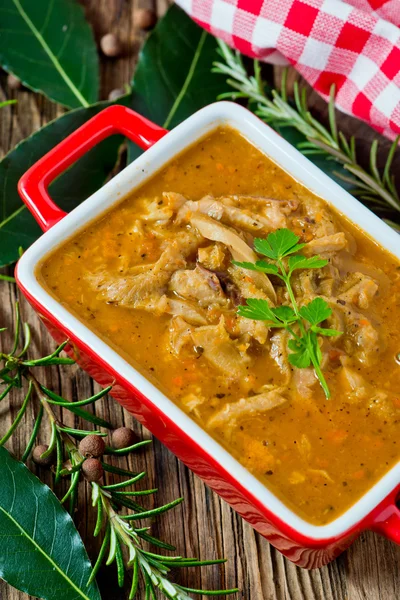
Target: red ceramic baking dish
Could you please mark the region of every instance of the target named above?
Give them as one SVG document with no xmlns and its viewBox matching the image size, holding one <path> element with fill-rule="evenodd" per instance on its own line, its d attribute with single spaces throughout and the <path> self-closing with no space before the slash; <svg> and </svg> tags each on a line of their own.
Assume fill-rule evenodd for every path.
<svg viewBox="0 0 400 600">
<path fill-rule="evenodd" d="M 230 125 L 295 178 L 359 226 L 390 252 L 400 258 L 400 247 L 398 235 L 347 193 L 277 134 L 244 108 L 231 103 L 221 102 L 204 108 L 169 133 L 126 107 L 116 106 L 105 109 L 68 137 L 33 166 L 20 180 L 19 189 L 22 198 L 44 231 L 44 235 L 26 251 L 17 266 L 17 281 L 20 288 L 57 341 L 71 340 L 67 350 L 88 373 L 103 386 L 113 384 L 112 396 L 159 439 L 180 459 L 289 559 L 301 567 L 310 568 L 320 567 L 335 558 L 365 529 L 373 530 L 400 544 L 400 511 L 396 503 L 400 488 L 400 462 L 383 476 L 367 493 L 348 510 L 329 524 L 321 526 L 312 525 L 295 514 L 175 404 L 47 292 L 35 276 L 41 260 L 59 245 L 122 199 L 183 150 L 220 125 Z M 47 191 L 49 183 L 104 137 L 121 133 L 147 151 L 68 215 L 54 204 Z"/>
</svg>

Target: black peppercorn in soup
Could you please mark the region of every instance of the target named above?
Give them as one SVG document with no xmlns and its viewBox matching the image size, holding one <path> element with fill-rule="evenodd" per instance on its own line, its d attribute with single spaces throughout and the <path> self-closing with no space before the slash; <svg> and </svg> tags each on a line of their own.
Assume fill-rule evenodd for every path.
<svg viewBox="0 0 400 600">
<path fill-rule="evenodd" d="M 400 263 L 359 229 L 291 177 L 234 130 L 221 127 L 185 151 L 114 208 L 64 244 L 43 262 L 38 276 L 56 298 L 151 380 L 300 516 L 314 524 L 327 524 L 346 510 L 399 460 L 400 430 Z M 245 316 L 250 304 L 262 312 L 251 318 Z M 253 263 L 262 260 L 256 271 Z"/>
</svg>

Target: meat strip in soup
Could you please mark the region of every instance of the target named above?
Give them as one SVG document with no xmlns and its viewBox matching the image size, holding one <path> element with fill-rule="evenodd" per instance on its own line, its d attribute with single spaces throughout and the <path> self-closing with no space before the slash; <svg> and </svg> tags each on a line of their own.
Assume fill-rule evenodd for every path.
<svg viewBox="0 0 400 600">
<path fill-rule="evenodd" d="M 400 351 L 400 266 L 398 261 L 320 199 L 307 190 L 231 128 L 220 128 L 179 156 L 124 201 L 54 252 L 42 265 L 40 276 L 54 296 L 147 376 L 298 514 L 313 524 L 327 524 L 358 500 L 399 458 L 400 366 L 396 358 Z M 316 336 L 321 369 L 332 397 L 326 398 L 313 364 L 299 369 L 290 362 L 290 330 L 272 327 L 268 320 L 253 320 L 238 313 L 248 298 L 266 301 L 271 308 L 292 305 L 287 287 L 279 276 L 245 268 L 240 263 L 253 263 L 262 258 L 255 250 L 254 241 L 282 228 L 294 232 L 304 246 L 300 252 L 307 257 L 320 256 L 324 267 L 298 269 L 292 273 L 291 285 L 298 308 L 320 297 L 330 314 L 320 326 L 342 333 Z"/>
</svg>

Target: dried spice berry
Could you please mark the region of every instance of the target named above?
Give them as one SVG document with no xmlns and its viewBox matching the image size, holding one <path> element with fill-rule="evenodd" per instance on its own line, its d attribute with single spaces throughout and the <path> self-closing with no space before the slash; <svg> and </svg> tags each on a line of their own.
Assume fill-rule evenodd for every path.
<svg viewBox="0 0 400 600">
<path fill-rule="evenodd" d="M 44 457 L 41 456 L 48 450 L 49 446 L 47 445 L 39 445 L 34 448 L 32 457 L 34 462 L 38 465 L 44 467 L 49 467 L 53 464 L 54 460 L 54 453 L 52 453 L 48 456 Z"/>
<path fill-rule="evenodd" d="M 22 87 L 22 83 L 21 80 L 12 74 L 9 74 L 7 78 L 7 84 L 9 88 L 13 90 L 17 90 L 21 88 Z"/>
<path fill-rule="evenodd" d="M 113 448 L 118 449 L 123 449 L 132 445 L 137 441 L 136 435 L 132 429 L 125 427 L 120 427 L 113 432 L 112 437 L 112 444 Z"/>
<path fill-rule="evenodd" d="M 115 34 L 109 33 L 102 37 L 100 41 L 100 45 L 101 49 L 105 56 L 110 57 L 116 57 L 120 55 L 122 51 L 122 46 L 120 40 Z"/>
<path fill-rule="evenodd" d="M 104 454 L 105 448 L 105 443 L 102 437 L 95 435 L 88 435 L 81 440 L 79 446 L 79 450 L 82 455 L 87 458 L 91 457 L 95 458 L 100 457 Z"/>
<path fill-rule="evenodd" d="M 135 11 L 133 18 L 133 22 L 135 27 L 145 30 L 151 29 L 155 25 L 157 21 L 157 17 L 154 11 L 148 9 L 142 8 L 144 9 L 139 9 Z"/>
<path fill-rule="evenodd" d="M 101 462 L 96 458 L 89 458 L 85 460 L 82 466 L 82 471 L 85 478 L 90 482 L 96 482 L 100 481 L 103 476 L 104 472 Z"/>
<path fill-rule="evenodd" d="M 108 96 L 108 100 L 113 101 L 117 100 L 117 99 L 126 94 L 125 90 L 122 88 L 116 88 L 111 91 Z"/>
</svg>

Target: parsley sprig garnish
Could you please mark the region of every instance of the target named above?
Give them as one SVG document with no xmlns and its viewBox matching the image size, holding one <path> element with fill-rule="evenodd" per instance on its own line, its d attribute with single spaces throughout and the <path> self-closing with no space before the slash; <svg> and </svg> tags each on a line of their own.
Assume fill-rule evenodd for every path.
<svg viewBox="0 0 400 600">
<path fill-rule="evenodd" d="M 291 283 L 291 278 L 294 271 L 301 269 L 318 269 L 327 265 L 328 261 L 318 256 L 307 257 L 299 253 L 307 244 L 299 243 L 300 238 L 289 229 L 280 229 L 268 235 L 266 239 L 255 238 L 254 246 L 257 253 L 267 257 L 270 261 L 263 259 L 259 260 L 254 263 L 232 261 L 236 266 L 246 269 L 261 272 L 279 277 L 285 284 L 291 305 L 283 305 L 276 307 L 271 307 L 267 299 L 247 298 L 245 306 L 238 306 L 239 315 L 251 319 L 265 321 L 270 328 L 285 328 L 291 335 L 287 347 L 292 351 L 288 356 L 289 363 L 298 368 L 306 368 L 312 365 L 328 400 L 330 396 L 330 392 L 321 368 L 322 355 L 317 336 L 339 336 L 342 332 L 320 326 L 333 312 L 325 300 L 319 297 L 300 307 L 298 306 Z"/>
</svg>

